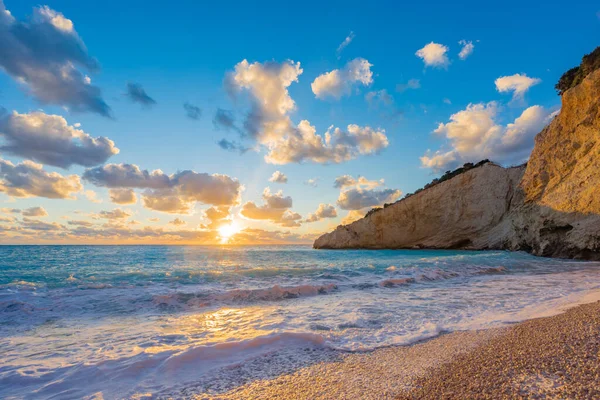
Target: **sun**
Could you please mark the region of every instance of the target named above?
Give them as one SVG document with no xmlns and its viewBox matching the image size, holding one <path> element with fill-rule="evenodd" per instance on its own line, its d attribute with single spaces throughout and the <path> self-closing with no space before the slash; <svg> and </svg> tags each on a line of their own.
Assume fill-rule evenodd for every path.
<svg viewBox="0 0 600 400">
<path fill-rule="evenodd" d="M 222 226 L 218 228 L 219 236 L 220 238 L 222 243 L 227 243 L 230 239 L 230 238 L 241 230 L 237 223 L 233 222 L 232 223 L 225 225 Z"/>
</svg>

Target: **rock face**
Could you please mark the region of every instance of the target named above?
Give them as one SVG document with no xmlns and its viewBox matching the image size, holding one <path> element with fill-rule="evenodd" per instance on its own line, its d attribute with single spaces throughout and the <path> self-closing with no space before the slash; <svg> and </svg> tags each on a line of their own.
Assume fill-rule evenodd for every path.
<svg viewBox="0 0 600 400">
<path fill-rule="evenodd" d="M 585 78 L 582 83 L 563 94 L 561 112 L 536 138 L 535 146 L 527 166 L 505 168 L 491 163 L 475 168 L 373 213 L 364 218 L 319 237 L 314 244 L 314 248 L 408 248 L 525 250 L 541 256 L 600 260 L 600 69 Z"/>
</svg>

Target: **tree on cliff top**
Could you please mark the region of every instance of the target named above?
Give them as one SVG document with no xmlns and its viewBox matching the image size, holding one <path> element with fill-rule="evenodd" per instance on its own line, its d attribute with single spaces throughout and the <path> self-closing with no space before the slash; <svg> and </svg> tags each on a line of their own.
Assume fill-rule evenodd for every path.
<svg viewBox="0 0 600 400">
<path fill-rule="evenodd" d="M 562 75 L 555 87 L 555 88 L 560 96 L 569 89 L 574 87 L 583 81 L 584 78 L 594 71 L 600 68 L 600 45 L 592 52 L 584 56 L 580 65 L 569 70 Z"/>
</svg>

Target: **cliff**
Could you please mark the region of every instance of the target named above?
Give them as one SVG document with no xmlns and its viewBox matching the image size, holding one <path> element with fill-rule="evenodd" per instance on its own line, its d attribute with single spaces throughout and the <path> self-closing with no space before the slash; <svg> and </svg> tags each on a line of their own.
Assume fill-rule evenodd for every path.
<svg viewBox="0 0 600 400">
<path fill-rule="evenodd" d="M 314 248 L 408 248 L 525 250 L 541 256 L 600 260 L 600 69 L 589 73 L 579 84 L 563 92 L 561 113 L 536 137 L 534 149 L 527 166 L 504 168 L 491 162 L 472 169 L 368 215 L 364 218 L 319 237 L 314 244 Z"/>
</svg>

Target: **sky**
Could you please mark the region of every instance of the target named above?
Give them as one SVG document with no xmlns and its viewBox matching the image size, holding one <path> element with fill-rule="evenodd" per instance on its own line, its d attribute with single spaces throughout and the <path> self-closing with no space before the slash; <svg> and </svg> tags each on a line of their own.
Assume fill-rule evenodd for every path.
<svg viewBox="0 0 600 400">
<path fill-rule="evenodd" d="M 154 243 L 213 244 L 311 243 L 318 235 L 362 217 L 369 209 L 393 202 L 423 186 L 447 170 L 486 158 L 509 167 L 527 161 L 535 135 L 560 111 L 560 99 L 553 87 L 561 75 L 600 43 L 600 4 L 581 1 L 570 7 L 559 1 L 462 2 L 304 2 L 292 5 L 279 2 L 216 2 L 174 1 L 159 7 L 145 1 L 99 1 L 51 0 L 41 3 L 22 0 L 0 0 L 0 244 L 41 243 L 69 244 Z"/>
</svg>

